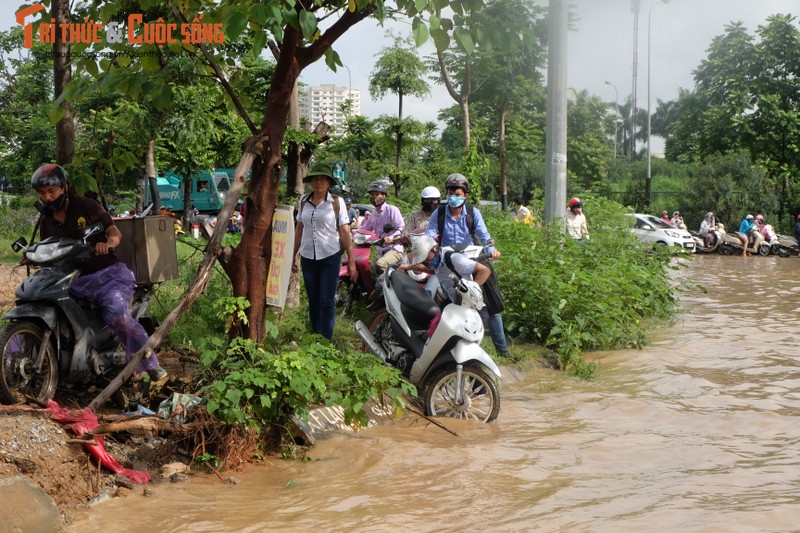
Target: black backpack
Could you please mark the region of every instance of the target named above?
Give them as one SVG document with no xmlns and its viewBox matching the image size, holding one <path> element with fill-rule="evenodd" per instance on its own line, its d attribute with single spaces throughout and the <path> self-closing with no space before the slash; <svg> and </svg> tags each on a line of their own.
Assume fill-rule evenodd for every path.
<svg viewBox="0 0 800 533">
<path fill-rule="evenodd" d="M 504 300 L 497 278 L 495 271 L 490 263 L 485 258 L 477 261 L 489 268 L 491 273 L 489 277 L 481 287 L 483 292 L 484 299 L 489 315 L 492 316 L 501 313 L 504 309 Z M 461 277 L 455 270 L 452 261 L 451 257 L 453 253 L 462 253 L 459 251 L 449 251 L 444 254 L 444 260 L 445 264 L 452 272 Z"/>
<path fill-rule="evenodd" d="M 475 241 L 474 212 L 474 207 L 470 204 L 465 204 L 466 212 L 466 218 L 468 231 Z M 445 211 L 448 205 L 443 205 L 438 208 L 437 215 L 438 233 L 440 240 L 443 233 L 445 218 Z"/>
</svg>

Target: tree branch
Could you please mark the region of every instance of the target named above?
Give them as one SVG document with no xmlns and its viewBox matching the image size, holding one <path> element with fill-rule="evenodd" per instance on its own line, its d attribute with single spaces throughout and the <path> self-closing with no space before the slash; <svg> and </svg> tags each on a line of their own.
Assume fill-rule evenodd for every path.
<svg viewBox="0 0 800 533">
<path fill-rule="evenodd" d="M 250 118 L 241 101 L 222 71 L 214 60 L 204 44 L 198 43 L 197 45 L 203 54 L 206 60 L 213 70 L 217 79 L 231 99 L 238 112 L 245 122 L 253 135 L 259 131 Z M 177 19 L 183 23 L 188 23 L 188 21 L 176 6 L 169 2 L 170 6 Z"/>
<path fill-rule="evenodd" d="M 371 15 L 376 11 L 376 5 L 369 5 L 360 11 L 354 12 L 347 10 L 344 13 L 331 27 L 314 42 L 307 46 L 298 50 L 297 57 L 301 70 L 319 59 L 326 51 L 330 49 L 334 42 L 346 32 L 350 28 L 359 22 Z"/>
</svg>

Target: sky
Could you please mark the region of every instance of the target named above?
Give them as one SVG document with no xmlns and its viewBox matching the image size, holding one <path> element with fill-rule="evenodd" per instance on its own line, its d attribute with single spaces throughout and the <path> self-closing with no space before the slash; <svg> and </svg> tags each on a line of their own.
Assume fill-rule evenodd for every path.
<svg viewBox="0 0 800 533">
<path fill-rule="evenodd" d="M 637 106 L 647 109 L 648 63 L 650 67 L 651 111 L 655 111 L 658 99 L 666 101 L 676 99 L 680 88 L 693 89 L 693 72 L 704 58 L 712 39 L 724 33 L 726 24 L 741 20 L 750 35 L 772 14 L 781 13 L 800 15 L 800 2 L 796 0 L 669 0 L 641 0 L 639 20 Z M 579 91 L 584 90 L 609 102 L 625 103 L 632 93 L 633 65 L 633 17 L 630 0 L 570 0 L 570 10 L 577 19 L 568 35 L 568 52 L 567 85 Z M 346 67 L 334 73 L 321 61 L 307 68 L 301 76 L 301 81 L 310 85 L 329 83 L 361 90 L 361 114 L 374 118 L 382 114 L 396 114 L 397 98 L 392 94 L 379 101 L 373 101 L 368 94 L 369 77 L 379 53 L 393 42 L 389 34 L 410 35 L 410 24 L 394 22 L 383 28 L 370 19 L 361 22 L 343 36 L 334 46 Z M 410 98 L 404 100 L 404 113 L 423 121 L 436 121 L 438 110 L 454 104 L 443 86 L 432 85 L 430 97 L 424 99 Z M 15 24 L 14 15 L 15 7 L 0 11 L 0 29 L 5 30 Z M 420 55 L 433 55 L 433 47 L 429 44 L 420 49 Z M 650 56 L 648 61 L 648 27 L 650 31 Z M 546 5 L 546 0 L 535 0 L 539 5 Z M 16 6 L 18 2 L 13 0 L 5 4 Z M 661 149 L 654 141 L 654 153 Z"/>
</svg>

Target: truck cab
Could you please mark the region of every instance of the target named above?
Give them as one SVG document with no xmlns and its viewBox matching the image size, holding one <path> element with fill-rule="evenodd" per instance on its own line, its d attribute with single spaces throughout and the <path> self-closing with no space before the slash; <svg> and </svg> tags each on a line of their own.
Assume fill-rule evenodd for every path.
<svg viewBox="0 0 800 533">
<path fill-rule="evenodd" d="M 190 179 L 190 202 L 199 212 L 216 212 L 220 210 L 225 200 L 226 195 L 232 185 L 228 173 L 222 171 L 197 171 Z M 182 185 L 184 180 L 181 175 L 171 171 L 167 171 L 159 174 L 156 179 L 159 195 L 160 205 L 170 208 L 175 212 L 184 212 L 184 194 Z M 144 205 L 152 203 L 149 187 L 145 187 Z"/>
</svg>

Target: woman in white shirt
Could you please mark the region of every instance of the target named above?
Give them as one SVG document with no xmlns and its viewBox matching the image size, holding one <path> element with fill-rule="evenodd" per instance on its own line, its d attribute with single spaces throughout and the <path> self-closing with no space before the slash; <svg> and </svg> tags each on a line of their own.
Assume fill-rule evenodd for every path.
<svg viewBox="0 0 800 533">
<path fill-rule="evenodd" d="M 342 250 L 346 251 L 348 256 L 348 272 L 352 281 L 356 279 L 356 269 L 347 208 L 343 199 L 328 192 L 334 182 L 330 165 L 320 163 L 313 166 L 303 181 L 311 184 L 312 192 L 302 196 L 297 210 L 294 249 L 294 258 L 300 252 L 303 277 L 308 299 L 309 315 L 312 333 L 317 333 L 328 339 L 332 338 L 335 321 L 335 296 L 341 263 Z M 338 207 L 334 207 L 334 202 L 338 203 Z"/>
<path fill-rule="evenodd" d="M 566 225 L 567 233 L 579 243 L 582 243 L 584 239 L 589 240 L 589 235 L 587 225 L 586 218 L 583 212 L 583 206 L 582 201 L 578 198 L 572 198 L 567 205 L 569 209 L 566 215 Z"/>
</svg>

